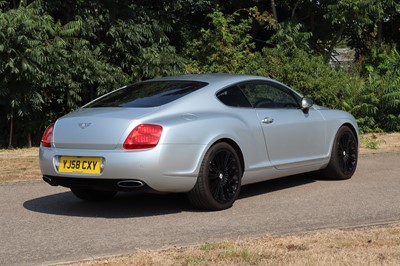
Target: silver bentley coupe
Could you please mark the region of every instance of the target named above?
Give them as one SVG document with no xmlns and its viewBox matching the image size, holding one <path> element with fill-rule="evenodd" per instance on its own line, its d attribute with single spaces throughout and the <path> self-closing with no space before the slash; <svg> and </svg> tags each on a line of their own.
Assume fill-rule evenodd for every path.
<svg viewBox="0 0 400 266">
<path fill-rule="evenodd" d="M 113 91 L 60 118 L 46 129 L 41 140 L 40 155 L 40 166 L 44 181 L 51 185 L 68 187 L 79 198 L 85 200 L 103 200 L 111 198 L 119 191 L 129 191 L 144 190 L 150 192 L 173 193 L 186 193 L 193 206 L 203 209 L 220 210 L 230 208 L 238 196 L 242 185 L 308 172 L 332 179 L 348 179 L 355 173 L 358 158 L 359 136 L 357 124 L 353 116 L 346 112 L 319 106 L 280 82 L 264 77 L 245 75 L 217 74 L 199 74 L 166 77 L 137 83 Z"/>
</svg>

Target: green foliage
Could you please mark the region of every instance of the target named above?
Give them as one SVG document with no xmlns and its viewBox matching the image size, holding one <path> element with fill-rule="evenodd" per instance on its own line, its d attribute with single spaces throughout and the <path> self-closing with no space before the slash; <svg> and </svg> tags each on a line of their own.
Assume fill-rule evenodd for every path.
<svg viewBox="0 0 400 266">
<path fill-rule="evenodd" d="M 60 44 L 55 37 L 57 37 L 55 27 L 53 20 L 50 16 L 42 15 L 37 8 L 20 8 L 3 13 L 0 13 L 0 75 L 2 82 L 0 94 L 8 100 L 4 103 L 8 105 L 8 110 L 14 110 L 20 117 L 29 114 L 29 110 L 39 110 L 43 100 L 40 89 L 34 85 L 40 83 L 51 60 L 51 52 L 57 50 Z"/>
<path fill-rule="evenodd" d="M 353 95 L 352 99 L 353 103 L 352 111 L 358 119 L 359 124 L 364 131 L 369 132 L 381 129 L 385 131 L 400 131 L 400 56 L 396 49 L 390 49 L 387 51 L 384 49 L 374 49 L 365 65 L 365 69 L 366 81 L 364 86 L 358 94 Z"/>
<path fill-rule="evenodd" d="M 169 45 L 169 39 L 165 33 L 166 29 L 155 19 L 147 17 L 142 17 L 139 21 L 129 20 L 117 20 L 111 27 L 106 34 L 108 38 L 108 43 L 107 52 L 111 61 L 115 64 L 119 64 L 126 73 L 131 73 L 133 80 L 139 80 L 176 73 L 182 60 L 176 53 L 175 48 Z"/>
<path fill-rule="evenodd" d="M 135 5 L 127 1 L 121 1 L 117 4 L 100 1 L 62 1 L 42 2 L 37 0 L 28 5 L 23 2 L 14 1 L 12 5 L 5 2 L 0 2 L 0 8 L 5 7 L 0 12 L 0 119 L 7 122 L 7 130 L 3 122 L 0 131 L 8 131 L 11 136 L 22 130 L 24 134 L 35 135 L 34 142 L 38 143 L 42 131 L 47 124 L 98 96 L 133 81 L 173 74 L 180 71 L 183 60 L 169 43 L 167 33 L 172 31 L 172 27 L 164 19 L 175 16 L 165 12 L 168 10 L 172 12 L 189 1 L 180 0 L 173 3 L 165 2 L 156 4 L 148 3 L 148 9 L 141 5 Z M 20 146 L 17 142 L 10 140 L 9 145 L 16 143 Z M 16 140 L 20 140 L 22 136 L 16 135 Z M 53 16 L 58 16 L 57 21 Z M 24 141 L 28 137 L 23 136 Z"/>
<path fill-rule="evenodd" d="M 383 140 L 378 139 L 378 137 L 374 134 L 373 133 L 371 137 L 366 137 L 365 135 L 361 135 L 361 142 L 366 148 L 371 149 L 378 149 L 378 147 L 382 144 L 386 142 Z"/>
<path fill-rule="evenodd" d="M 331 64 L 326 64 L 321 56 L 310 54 L 303 50 L 297 49 L 290 50 L 282 48 L 271 48 L 273 49 L 264 48 L 263 53 L 263 57 L 264 63 L 259 66 L 265 65 L 264 70 L 271 77 L 281 81 L 289 85 L 308 97 L 312 97 L 317 104 L 326 106 L 331 108 L 346 109 L 346 101 L 354 91 L 359 90 L 360 84 L 360 80 L 352 77 L 342 70 L 334 68 Z"/>
<path fill-rule="evenodd" d="M 21 146 L 26 144 L 27 137 L 38 144 L 43 128 L 51 121 L 102 94 L 130 82 L 179 73 L 219 72 L 257 74 L 275 78 L 295 88 L 319 104 L 350 111 L 357 119 L 362 131 L 400 131 L 400 57 L 397 49 L 400 42 L 400 3 L 396 0 L 356 0 L 300 1 L 296 0 L 274 1 L 277 14 L 272 15 L 272 5 L 259 1 L 196 1 L 192 0 L 160 1 L 129 0 L 111 1 L 58 0 L 50 1 L 8 1 L 0 0 L 0 146 L 5 146 L 9 136 L 14 137 L 10 144 Z M 339 44 L 355 50 L 360 71 L 347 72 L 333 67 L 328 62 L 334 48 Z"/>
<path fill-rule="evenodd" d="M 238 11 L 231 15 L 225 16 L 220 10 L 216 9 L 208 16 L 211 21 L 208 29 L 201 29 L 199 38 L 192 41 L 185 52 L 186 56 L 190 58 L 190 62 L 186 65 L 186 72 L 192 73 L 205 72 L 243 73 L 245 73 L 245 68 L 255 60 L 255 52 L 254 54 L 255 45 L 249 33 L 253 19 L 251 16 L 244 18 L 240 18 Z"/>
<path fill-rule="evenodd" d="M 309 45 L 309 40 L 312 36 L 312 33 L 302 31 L 304 26 L 300 23 L 295 23 L 291 21 L 287 21 L 289 22 L 284 22 L 270 25 L 266 27 L 273 30 L 277 32 L 272 36 L 268 42 L 278 48 L 293 49 L 299 49 L 305 51 L 311 52 L 311 49 Z"/>
<path fill-rule="evenodd" d="M 77 17 L 82 18 L 85 22 L 82 29 L 82 36 L 91 42 L 91 44 L 103 54 L 108 62 L 121 68 L 123 72 L 129 75 L 131 81 L 136 81 L 177 73 L 181 67 L 183 59 L 176 53 L 176 49 L 170 43 L 170 37 L 167 35 L 173 31 L 171 20 L 176 18 L 176 10 L 180 8 L 185 8 L 187 4 L 193 2 L 186 0 L 180 0 L 172 2 L 166 1 L 143 1 L 139 4 L 124 0 L 119 2 L 107 1 L 78 1 L 72 8 L 68 6 L 68 1 L 56 4 L 55 2 L 47 3 L 47 9 L 51 12 L 67 12 L 66 17 Z"/>
<path fill-rule="evenodd" d="M 356 1 L 352 0 L 338 0 L 328 4 L 328 13 L 324 16 L 329 19 L 331 23 L 331 25 L 337 28 L 336 36 L 330 44 L 331 49 L 341 40 L 348 39 L 348 44 L 354 47 L 359 57 L 365 55 L 385 38 L 383 31 L 387 29 L 385 28 L 391 27 L 395 20 L 399 16 L 400 4 L 397 0 L 360 0 Z"/>
<path fill-rule="evenodd" d="M 311 36 L 306 33 L 302 33 L 299 25 L 291 24 L 275 25 L 270 27 L 276 29 L 276 34 L 271 38 L 271 42 L 276 42 L 276 48 L 264 48 L 261 53 L 255 51 L 255 44 L 250 35 L 251 25 L 254 21 L 254 17 L 250 13 L 246 19 L 238 19 L 238 12 L 226 16 L 218 9 L 209 15 L 211 21 L 209 29 L 201 29 L 201 37 L 193 41 L 190 45 L 187 53 L 191 60 L 187 67 L 187 72 L 213 72 L 246 73 L 268 76 L 279 80 L 295 88 L 304 94 L 315 99 L 318 104 L 324 105 L 334 108 L 343 108 L 346 100 L 350 95 L 352 90 L 359 90 L 359 80 L 353 79 L 343 71 L 335 69 L 330 65 L 325 63 L 322 57 L 308 53 L 309 49 L 306 40 Z M 297 42 L 302 43 L 301 47 Z"/>
<path fill-rule="evenodd" d="M 53 18 L 42 10 L 40 2 L 34 2 L 27 6 L 20 5 L 19 8 L 0 13 L 0 95 L 2 99 L 1 108 L 4 109 L 11 124 L 23 125 L 23 131 L 29 135 L 34 131 L 42 128 L 56 117 L 67 112 L 81 105 L 82 97 L 88 94 L 88 90 L 99 89 L 104 92 L 106 86 L 118 84 L 126 79 L 119 68 L 110 65 L 103 61 L 98 50 L 91 50 L 90 44 L 79 36 L 83 22 L 81 20 L 71 21 L 63 25 L 59 22 L 55 22 Z M 92 93 L 96 97 L 99 93 Z"/>
<path fill-rule="evenodd" d="M 355 21 L 360 22 L 359 25 L 367 25 L 373 22 L 369 16 L 371 11 L 377 11 L 372 4 L 377 1 L 369 0 L 361 0 L 356 1 L 352 0 L 338 0 L 328 5 L 329 14 L 328 12 L 326 16 L 330 18 L 333 24 L 343 24 L 347 23 L 351 21 Z"/>
</svg>

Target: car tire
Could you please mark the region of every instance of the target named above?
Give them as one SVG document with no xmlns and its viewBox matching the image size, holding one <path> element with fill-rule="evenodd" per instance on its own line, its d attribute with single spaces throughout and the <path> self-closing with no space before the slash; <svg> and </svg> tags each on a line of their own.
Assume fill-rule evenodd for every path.
<svg viewBox="0 0 400 266">
<path fill-rule="evenodd" d="M 82 188 L 70 188 L 73 194 L 80 199 L 87 201 L 102 201 L 111 199 L 116 195 L 117 191 L 107 191 L 97 190 Z"/>
<path fill-rule="evenodd" d="M 223 210 L 231 207 L 239 194 L 241 186 L 241 178 L 243 173 L 240 159 L 235 150 L 232 146 L 225 142 L 221 142 L 212 146 L 207 152 L 202 162 L 197 181 L 193 189 L 188 194 L 189 200 L 194 207 L 216 211 L 219 210 Z"/>
<path fill-rule="evenodd" d="M 330 161 L 327 167 L 322 171 L 322 175 L 326 178 L 340 180 L 350 179 L 354 173 L 356 169 L 358 160 L 358 142 L 356 137 L 354 133 L 350 128 L 346 126 L 342 126 L 338 131 L 335 137 L 332 149 Z"/>
</svg>

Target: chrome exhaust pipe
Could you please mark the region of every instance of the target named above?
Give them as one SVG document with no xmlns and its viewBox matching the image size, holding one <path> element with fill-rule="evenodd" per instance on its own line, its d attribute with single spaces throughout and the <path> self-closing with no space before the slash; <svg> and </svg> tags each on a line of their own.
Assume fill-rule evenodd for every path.
<svg viewBox="0 0 400 266">
<path fill-rule="evenodd" d="M 144 182 L 143 182 L 139 180 L 123 180 L 118 182 L 117 181 L 117 186 L 121 188 L 128 189 L 133 189 L 143 187 L 145 185 Z"/>
<path fill-rule="evenodd" d="M 57 186 L 57 183 L 56 185 L 54 181 L 51 177 L 47 176 L 43 176 L 43 180 L 47 183 L 52 186 Z"/>
</svg>

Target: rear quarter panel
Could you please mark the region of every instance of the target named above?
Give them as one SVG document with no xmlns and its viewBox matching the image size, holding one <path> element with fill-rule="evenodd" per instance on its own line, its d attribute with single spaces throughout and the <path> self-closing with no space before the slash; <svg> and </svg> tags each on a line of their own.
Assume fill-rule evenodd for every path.
<svg viewBox="0 0 400 266">
<path fill-rule="evenodd" d="M 167 117 L 160 121 L 153 121 L 162 125 L 165 131 L 164 137 L 160 140 L 160 144 L 165 145 L 177 144 L 196 145 L 201 145 L 203 148 L 200 154 L 183 154 L 179 155 L 175 154 L 175 156 L 187 156 L 194 157 L 198 163 L 195 172 L 198 172 L 200 166 L 205 154 L 210 147 L 217 142 L 224 139 L 228 139 L 234 141 L 239 147 L 243 154 L 245 162 L 245 168 L 259 167 L 260 164 L 264 165 L 268 165 L 268 158 L 262 133 L 256 116 L 253 109 L 243 110 L 231 110 L 231 113 L 219 112 L 193 112 L 189 114 L 184 114 L 173 117 Z M 178 157 L 170 158 L 171 164 Z M 237 109 L 233 108 L 226 107 L 230 109 Z"/>
<path fill-rule="evenodd" d="M 160 111 L 153 115 L 148 116 L 144 122 L 161 124 L 163 127 L 163 135 L 160 141 L 161 145 L 188 145 L 199 145 L 203 148 L 196 154 L 188 154 L 182 148 L 180 154 L 176 154 L 167 158 L 168 164 L 179 164 L 180 157 L 192 157 L 194 165 L 190 166 L 193 173 L 198 173 L 205 154 L 212 145 L 221 140 L 226 139 L 234 141 L 238 146 L 243 154 L 244 162 L 244 171 L 249 172 L 259 169 L 264 169 L 270 166 L 262 131 L 259 120 L 255 111 L 253 108 L 238 108 L 226 106 L 219 101 L 215 96 L 215 92 L 212 91 L 207 94 L 202 94 L 200 98 L 195 97 L 190 101 L 181 101 L 169 106 L 162 107 Z M 206 97 L 206 100 L 201 98 Z"/>
</svg>

